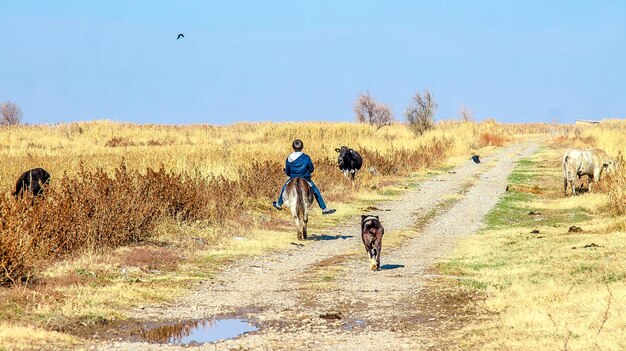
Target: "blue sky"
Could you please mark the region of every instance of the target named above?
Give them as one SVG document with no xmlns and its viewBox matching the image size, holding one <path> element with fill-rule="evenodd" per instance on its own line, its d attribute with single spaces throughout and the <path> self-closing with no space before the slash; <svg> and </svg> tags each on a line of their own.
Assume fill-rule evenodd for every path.
<svg viewBox="0 0 626 351">
<path fill-rule="evenodd" d="M 12 100 L 22 106 L 26 123 L 49 123 L 103 119 L 148 123 L 186 124 L 191 123 L 223 124 L 239 121 L 295 121 L 310 120 L 353 121 L 352 105 L 358 94 L 367 90 L 377 99 L 391 106 L 398 120 L 415 92 L 429 89 L 438 103 L 437 119 L 458 118 L 461 105 L 472 111 L 477 119 L 493 118 L 505 122 L 550 121 L 570 122 L 579 118 L 595 119 L 626 116 L 626 1 L 274 1 L 42 1 L 2 0 L 0 15 L 0 101 Z M 184 33 L 185 39 L 176 40 L 177 33 Z"/>
</svg>

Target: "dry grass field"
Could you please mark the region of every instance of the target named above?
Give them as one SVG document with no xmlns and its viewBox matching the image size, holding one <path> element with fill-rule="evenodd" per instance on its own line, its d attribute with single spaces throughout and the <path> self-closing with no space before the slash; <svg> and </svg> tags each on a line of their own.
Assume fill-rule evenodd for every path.
<svg viewBox="0 0 626 351">
<path fill-rule="evenodd" d="M 0 128 L 0 156 L 4 162 L 0 172 L 0 260 L 3 270 L 0 274 L 0 315 L 3 321 L 0 344 L 10 343 L 15 346 L 15 335 L 31 333 L 44 342 L 70 342 L 65 333 L 81 326 L 124 317 L 124 310 L 137 305 L 169 300 L 181 295 L 197 281 L 208 279 L 222 265 L 241 256 L 260 254 L 287 246 L 295 237 L 291 222 L 277 215 L 271 204 L 286 178 L 282 170 L 293 138 L 302 139 L 316 166 L 314 179 L 331 205 L 339 210 L 338 215 L 326 218 L 314 214 L 315 227 L 332 226 L 358 211 L 357 207 L 398 193 L 397 185 L 416 172 L 467 159 L 473 152 L 514 140 L 519 133 L 548 132 L 553 126 L 503 126 L 491 121 L 480 123 L 441 122 L 432 130 L 417 138 L 404 125 L 394 125 L 377 130 L 371 126 L 347 123 L 243 123 L 227 126 L 169 126 L 125 124 L 101 121 L 47 126 L 16 126 Z M 22 171 L 41 166 L 52 174 L 52 180 L 45 200 L 25 198 L 17 201 L 9 195 Z M 365 164 L 354 190 L 337 168 L 335 148 L 343 144 L 362 152 Z"/>
<path fill-rule="evenodd" d="M 124 319 L 127 309 L 172 300 L 189 292 L 197 283 L 209 280 L 226 264 L 242 257 L 262 255 L 289 247 L 296 237 L 292 223 L 270 206 L 285 178 L 282 170 L 292 139 L 301 137 L 317 168 L 313 177 L 337 215 L 323 217 L 315 211 L 311 224 L 314 231 L 330 228 L 369 205 L 393 198 L 438 168 L 466 160 L 473 152 L 488 153 L 497 145 L 530 138 L 543 141 L 541 151 L 520 163 L 509 179 L 510 189 L 485 221 L 487 226 L 480 234 L 461 242 L 460 247 L 436 267 L 439 273 L 461 278 L 436 283 L 429 294 L 458 292 L 459 296 L 478 296 L 466 302 L 481 316 L 465 327 L 439 336 L 466 348 L 532 350 L 624 349 L 626 274 L 625 266 L 626 173 L 623 167 L 601 181 L 596 193 L 564 198 L 562 194 L 561 155 L 568 148 L 601 147 L 621 161 L 626 145 L 621 140 L 626 123 L 610 120 L 594 126 L 531 124 L 501 125 L 494 122 L 472 123 L 442 122 L 422 137 L 415 137 L 405 126 L 396 125 L 376 130 L 371 126 L 346 123 L 245 123 L 226 126 L 164 126 L 124 124 L 103 121 L 50 126 L 23 126 L 0 129 L 0 190 L 0 262 L 2 266 L 0 294 L 0 345 L 13 349 L 81 345 L 80 328 Z M 9 195 L 20 172 L 42 166 L 53 175 L 46 200 L 16 200 Z M 363 152 L 365 168 L 360 172 L 355 189 L 336 167 L 335 147 L 347 145 Z M 387 243 L 392 248 L 400 238 L 391 237 Z"/>
<path fill-rule="evenodd" d="M 626 122 L 608 121 L 596 126 L 578 127 L 568 135 L 560 135 L 543 146 L 540 152 L 520 163 L 509 179 L 510 190 L 486 219 L 487 227 L 482 233 L 463 242 L 456 251 L 440 264 L 439 271 L 444 274 L 462 276 L 459 284 L 453 284 L 459 290 L 480 295 L 478 306 L 487 317 L 480 323 L 470 325 L 458 332 L 456 336 L 463 346 L 492 350 L 626 350 L 626 338 L 623 332 L 626 328 L 626 235 L 624 231 L 626 219 L 624 191 L 626 187 L 624 167 L 619 168 L 616 175 L 605 177 L 596 193 L 587 193 L 574 197 L 563 197 L 561 158 L 567 148 L 602 147 L 615 157 L 626 150 L 622 138 Z"/>
</svg>

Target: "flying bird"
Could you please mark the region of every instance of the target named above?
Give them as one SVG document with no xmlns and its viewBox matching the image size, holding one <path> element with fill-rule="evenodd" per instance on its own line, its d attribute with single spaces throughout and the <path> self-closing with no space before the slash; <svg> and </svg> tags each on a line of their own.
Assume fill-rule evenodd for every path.
<svg viewBox="0 0 626 351">
<path fill-rule="evenodd" d="M 181 32 L 181 34 L 178 34 L 177 39 L 177 40 L 181 38 L 181 37 L 184 38 L 184 36 Z"/>
<path fill-rule="evenodd" d="M 471 157 L 471 161 L 472 160 L 476 163 L 480 163 L 479 155 L 474 155 Z"/>
</svg>

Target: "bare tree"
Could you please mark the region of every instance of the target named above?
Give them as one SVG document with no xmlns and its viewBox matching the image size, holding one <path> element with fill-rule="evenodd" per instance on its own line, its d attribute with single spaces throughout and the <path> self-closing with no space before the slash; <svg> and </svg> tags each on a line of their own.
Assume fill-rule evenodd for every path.
<svg viewBox="0 0 626 351">
<path fill-rule="evenodd" d="M 354 108 L 356 120 L 361 123 L 367 123 L 376 126 L 377 130 L 387 125 L 391 125 L 394 120 L 393 114 L 389 106 L 378 102 L 372 98 L 367 90 L 366 93 L 359 96 L 356 100 Z"/>
<path fill-rule="evenodd" d="M 358 97 L 354 107 L 357 122 L 362 123 L 369 123 L 371 117 L 374 113 L 374 108 L 376 105 L 376 103 L 367 90 L 366 93 L 362 94 Z"/>
<path fill-rule="evenodd" d="M 461 120 L 464 122 L 472 122 L 474 121 L 474 117 L 473 112 L 464 106 L 461 106 L 460 112 Z"/>
<path fill-rule="evenodd" d="M 405 111 L 405 117 L 406 117 L 410 127 L 416 135 L 421 135 L 428 130 L 434 128 L 434 115 L 438 105 L 433 100 L 429 91 L 425 90 L 422 98 L 419 92 L 416 93 L 411 103 Z"/>
<path fill-rule="evenodd" d="M 10 101 L 0 104 L 0 125 L 16 125 L 20 123 L 23 115 L 21 108 L 16 104 Z"/>
</svg>

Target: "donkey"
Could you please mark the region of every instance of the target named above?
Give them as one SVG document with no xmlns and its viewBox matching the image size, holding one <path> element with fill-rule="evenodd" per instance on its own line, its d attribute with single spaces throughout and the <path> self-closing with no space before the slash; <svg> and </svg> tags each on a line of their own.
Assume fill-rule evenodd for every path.
<svg viewBox="0 0 626 351">
<path fill-rule="evenodd" d="M 314 197 L 311 187 L 305 179 L 301 178 L 292 178 L 287 185 L 283 194 L 284 204 L 289 208 L 294 219 L 297 230 L 297 234 L 298 240 L 305 240 L 307 237 L 307 227 L 309 210 L 312 204 Z"/>
</svg>

